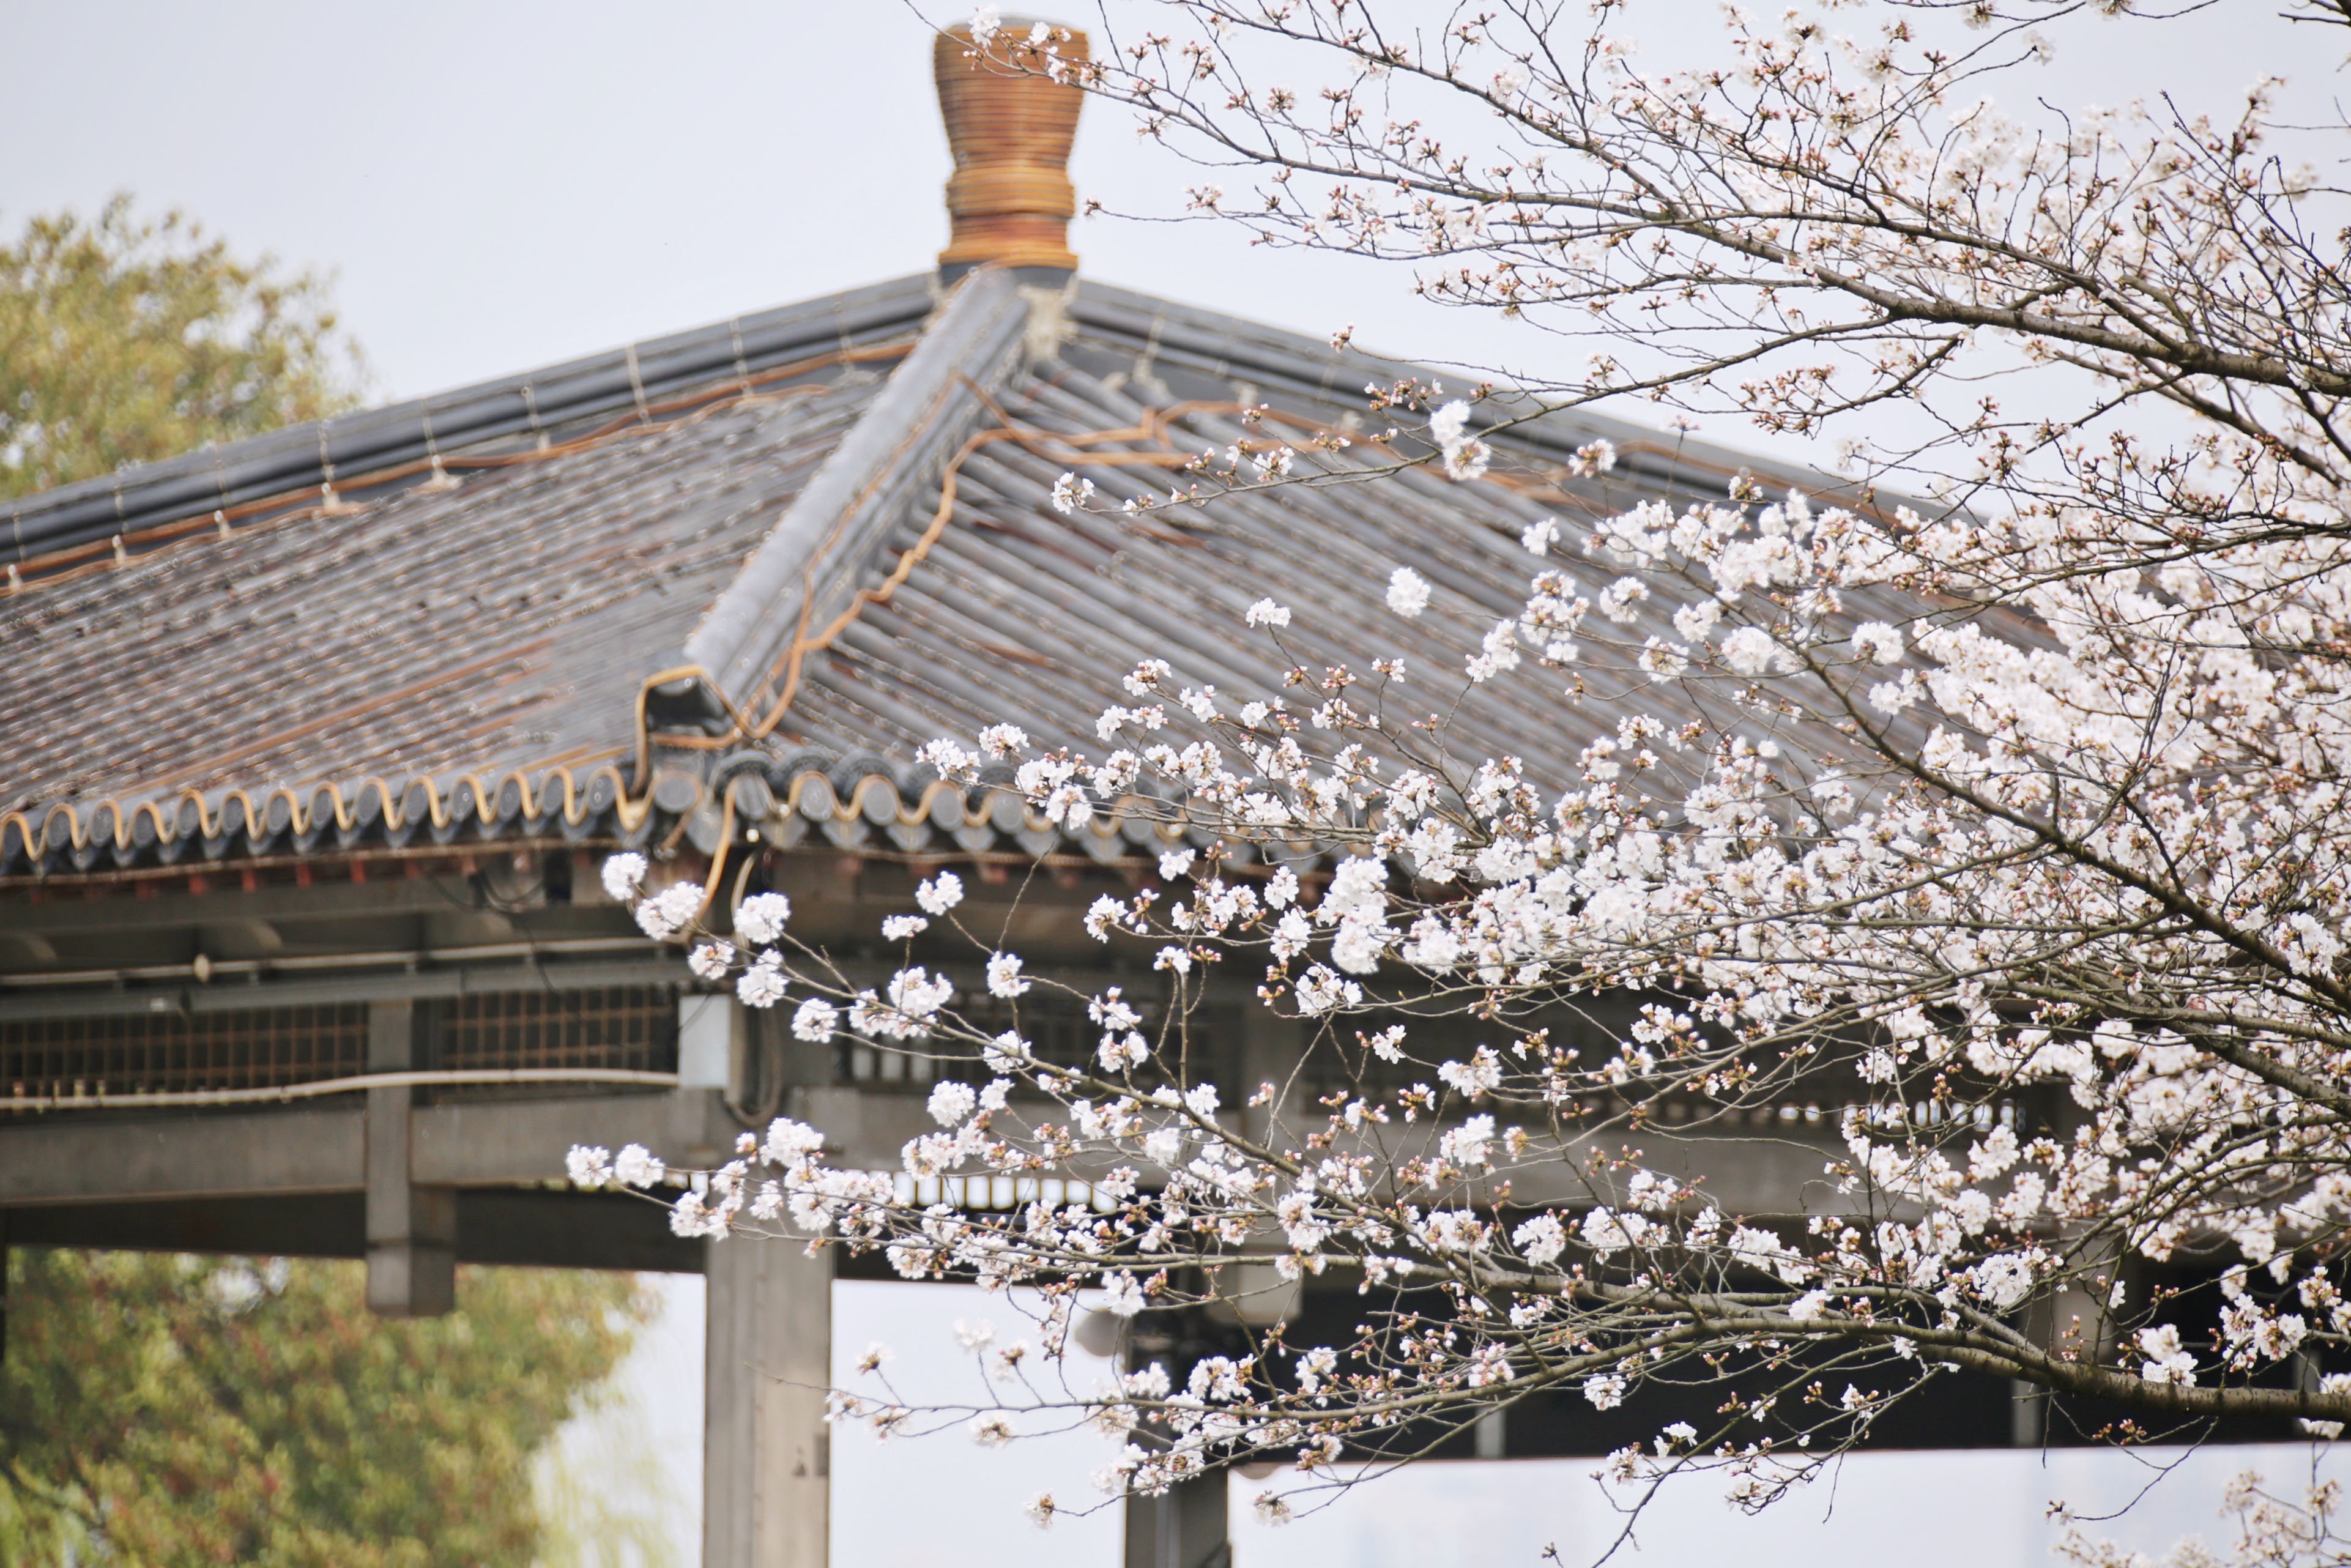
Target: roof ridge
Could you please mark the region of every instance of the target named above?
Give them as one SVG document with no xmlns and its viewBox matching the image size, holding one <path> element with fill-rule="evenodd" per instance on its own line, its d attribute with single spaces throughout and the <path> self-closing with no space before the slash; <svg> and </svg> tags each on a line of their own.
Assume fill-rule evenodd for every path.
<svg viewBox="0 0 2351 1568">
<path fill-rule="evenodd" d="M 1089 279 L 1075 295 L 1070 315 L 1079 325 L 1144 342 L 1148 360 L 1162 356 L 1232 380 L 1266 379 L 1312 395 L 1341 398 L 1362 395 L 1361 378 L 1437 381 L 1436 368 L 1353 347 L 1334 350 L 1325 341 L 1258 320 Z M 1698 439 L 1588 407 L 1553 405 L 1516 385 L 1498 381 L 1472 420 L 1477 426 L 1510 422 L 1509 439 L 1562 454 L 1600 438 L 1620 448 L 1623 470 L 1673 486 L 1744 473 L 1771 483 L 1798 486 L 1821 497 L 1837 493 L 1838 476 L 1794 461 Z M 1303 365 L 1320 368 L 1320 376 L 1301 372 Z"/>
<path fill-rule="evenodd" d="M 902 520 L 912 491 L 929 481 L 987 405 L 987 398 L 1020 361 L 1032 307 L 1029 294 L 1007 269 L 983 267 L 960 280 L 870 406 L 781 516 L 685 642 L 675 664 L 702 671 L 739 709 L 765 706 L 778 671 L 820 612 L 845 601 L 869 570 L 878 549 Z"/>
</svg>

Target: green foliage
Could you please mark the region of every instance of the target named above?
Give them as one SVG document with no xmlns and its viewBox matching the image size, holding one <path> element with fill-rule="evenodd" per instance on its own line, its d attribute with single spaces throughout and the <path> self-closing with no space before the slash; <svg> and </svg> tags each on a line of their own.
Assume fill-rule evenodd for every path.
<svg viewBox="0 0 2351 1568">
<path fill-rule="evenodd" d="M 159 1568 L 228 1563 L 316 1568 L 529 1568 L 543 1535 L 533 1490 L 531 1457 L 616 1365 L 651 1307 L 628 1277 L 486 1268 L 461 1270 L 458 1311 L 445 1318 L 392 1322 L 365 1311 L 360 1266 L 342 1262 L 246 1263 L 174 1256 L 18 1250 L 10 1256 L 6 1357 L 0 1364 L 0 1559 L 14 1564 L 100 1561 Z"/>
<path fill-rule="evenodd" d="M 420 1568 L 428 1564 L 528 1568 L 544 1545 L 531 1457 L 620 1360 L 650 1307 L 626 1278 L 496 1269 L 462 1271 L 458 1312 L 444 1319 L 392 1323 L 366 1312 L 359 1265 L 299 1261 L 265 1269 L 196 1258 L 20 1251 L 9 1257 L 7 1343 L 0 1372 L 0 1562 Z M 38 217 L 0 256 L 0 497 L 31 492 L 352 407 L 363 373 L 356 352 L 338 334 L 323 281 L 307 274 L 281 280 L 269 259 L 244 262 L 180 214 L 144 223 L 117 196 L 96 219 Z"/>
<path fill-rule="evenodd" d="M 245 262 L 176 211 L 153 223 L 133 217 L 128 196 L 117 195 L 92 222 L 67 214 L 34 218 L 13 246 L 0 246 L 0 498 L 50 488 L 115 469 L 340 412 L 354 405 L 364 373 L 356 350 L 338 332 L 325 281 L 307 272 L 281 279 L 271 258 Z"/>
</svg>

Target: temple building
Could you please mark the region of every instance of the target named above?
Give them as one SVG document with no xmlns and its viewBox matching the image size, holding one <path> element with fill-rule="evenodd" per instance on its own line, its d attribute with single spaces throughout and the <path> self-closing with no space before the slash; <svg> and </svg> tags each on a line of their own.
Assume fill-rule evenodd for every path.
<svg viewBox="0 0 2351 1568">
<path fill-rule="evenodd" d="M 827 1131 L 839 1164 L 895 1171 L 937 1064 L 878 1051 L 849 1036 L 813 1046 L 705 985 L 604 894 L 597 865 L 622 847 L 712 889 L 712 922 L 764 889 L 792 896 L 796 930 L 856 975 L 887 972 L 877 927 L 934 869 L 959 868 L 976 922 L 1008 922 L 1032 967 L 1154 996 L 1150 960 L 1087 940 L 1078 917 L 1092 898 L 1154 882 L 1163 851 L 1207 839 L 1165 811 L 1109 806 L 1075 829 L 1042 818 L 1008 789 L 946 785 L 914 759 L 924 743 L 1011 721 L 1042 742 L 1094 746 L 1094 718 L 1144 658 L 1228 693 L 1279 693 L 1284 656 L 1241 625 L 1246 605 L 1270 591 L 1294 612 L 1284 643 L 1301 663 L 1366 664 L 1398 635 L 1379 598 L 1393 568 L 1413 567 L 1437 598 L 1409 634 L 1419 667 L 1455 671 L 1526 598 L 1525 530 L 1555 517 L 1566 541 L 1554 561 L 1594 594 L 1621 573 L 1580 548 L 1591 519 L 1646 500 L 1715 497 L 1742 467 L 1780 486 L 1795 476 L 1580 412 L 1516 419 L 1476 480 L 1417 467 L 1372 484 L 1294 484 L 1168 506 L 1197 455 L 1297 446 L 1333 470 L 1421 451 L 1369 408 L 1365 388 L 1428 379 L 1415 367 L 1087 279 L 1066 240 L 1078 89 L 977 60 L 947 36 L 935 63 L 956 170 L 946 192 L 953 237 L 936 270 L 158 463 L 0 506 L 0 1205 L 7 1243 L 365 1257 L 371 1303 L 387 1314 L 448 1311 L 457 1261 L 704 1272 L 707 1296 L 706 1565 L 820 1565 L 825 1558 L 830 1263 L 787 1243 L 679 1239 L 651 1204 L 562 1182 L 569 1145 L 642 1144 L 678 1167 L 718 1164 L 741 1129 L 785 1111 Z M 1705 1166 L 1745 1213 L 1794 1213 L 1836 1129 L 1834 1105 L 1774 1107 L 1779 1139 L 1708 1153 Z M 1595 692 L 1564 733 L 1558 706 L 1481 703 L 1450 743 L 1562 778 L 1619 717 Z M 1232 1082 L 1319 1082 L 1305 1037 L 1232 979 L 1211 1054 Z M 1222 1550 L 1222 1480 L 1130 1510 L 1129 1563 L 1199 1568 Z M 1531 1400 L 1475 1438 L 1480 1454 L 1604 1451 L 1633 1428 Z M 1090 1050 L 1081 1014 L 1022 1018 L 1047 1056 Z M 1942 1440 L 2009 1441 L 2005 1406 L 1943 1414 Z M 983 1208 L 1030 1197 L 1008 1179 L 968 1181 L 948 1196 Z M 1067 471 L 1092 481 L 1094 502 L 1064 512 L 1053 494 Z M 1576 453 L 1609 440 L 1614 469 L 1578 476 Z"/>
</svg>

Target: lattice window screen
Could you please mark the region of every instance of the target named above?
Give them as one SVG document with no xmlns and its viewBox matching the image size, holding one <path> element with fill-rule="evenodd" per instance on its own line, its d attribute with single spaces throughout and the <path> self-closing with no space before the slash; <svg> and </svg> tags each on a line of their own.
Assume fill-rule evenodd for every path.
<svg viewBox="0 0 2351 1568">
<path fill-rule="evenodd" d="M 368 1026 L 364 1004 L 339 1004 L 184 1015 L 162 1014 L 0 1021 L 0 1081 L 16 1095 L 70 1096 L 274 1087 L 365 1071 Z"/>
<path fill-rule="evenodd" d="M 363 1002 L 193 1014 L 155 1013 L 111 1017 L 0 1020 L 0 1084 L 15 1097 L 116 1097 L 154 1092 L 271 1088 L 366 1072 L 369 1009 Z M 447 1068 L 611 1068 L 666 1072 L 676 1067 L 676 988 L 654 986 L 485 993 L 421 1003 L 434 1027 L 434 1065 Z"/>
<path fill-rule="evenodd" d="M 600 1068 L 662 1071 L 675 1070 L 677 1022 L 676 989 L 666 986 L 481 993 L 434 1002 L 435 1066 L 451 1069 L 503 1068 Z"/>
</svg>

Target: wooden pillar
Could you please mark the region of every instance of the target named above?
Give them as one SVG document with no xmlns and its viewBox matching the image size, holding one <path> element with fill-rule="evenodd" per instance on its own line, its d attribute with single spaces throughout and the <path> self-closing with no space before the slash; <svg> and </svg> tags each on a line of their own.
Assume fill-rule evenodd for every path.
<svg viewBox="0 0 2351 1568">
<path fill-rule="evenodd" d="M 411 1129 L 414 1092 L 407 1088 L 375 1088 L 366 1092 L 366 1185 L 367 1301 L 372 1312 L 393 1317 L 432 1316 L 450 1312 L 455 1303 L 455 1189 L 417 1185 L 413 1179 Z M 368 1065 L 370 1071 L 397 1071 L 420 1066 L 421 1020 L 412 1001 L 378 1001 L 370 1005 Z"/>
<path fill-rule="evenodd" d="M 1123 1568 L 1228 1568 L 1228 1472 L 1219 1469 L 1178 1484 L 1160 1498 L 1129 1496 L 1124 1504 Z M 1300 1096 L 1295 1092 L 1283 1103 L 1252 1108 L 1246 1105 L 1261 1082 L 1288 1083 L 1307 1041 L 1300 1024 L 1253 1003 L 1245 1007 L 1237 1021 L 1239 1038 L 1232 1058 L 1239 1082 L 1223 1086 L 1225 1103 L 1239 1109 L 1240 1126 L 1247 1136 L 1264 1140 L 1277 1113 L 1294 1124 Z M 1221 1284 L 1231 1299 L 1211 1312 L 1219 1321 L 1239 1320 L 1261 1330 L 1293 1313 L 1300 1299 L 1297 1286 L 1282 1286 L 1270 1264 L 1226 1268 Z"/>
<path fill-rule="evenodd" d="M 1300 1021 L 1280 1016 L 1268 1008 L 1252 1002 L 1245 1005 L 1238 1020 L 1238 1048 L 1235 1054 L 1239 1082 L 1226 1086 L 1222 1098 L 1228 1106 L 1241 1108 L 1242 1131 L 1252 1139 L 1265 1139 L 1275 1117 L 1295 1125 L 1306 1097 L 1293 1082 L 1293 1076 L 1309 1038 Z M 1289 1092 L 1280 1103 L 1254 1107 L 1247 1105 L 1262 1082 L 1289 1086 Z M 1309 1103 L 1305 1111 L 1320 1113 Z"/>
<path fill-rule="evenodd" d="M 803 1242 L 738 1236 L 707 1241 L 703 1568 L 823 1568 L 828 1553 L 830 1431 L 823 1416 L 830 1380 L 831 1257 L 808 1258 Z"/>
<path fill-rule="evenodd" d="M 1220 1469 L 1179 1483 L 1159 1498 L 1130 1496 L 1125 1502 L 1124 1568 L 1228 1568 L 1232 1557 L 1228 1538 L 1228 1472 Z"/>
</svg>

